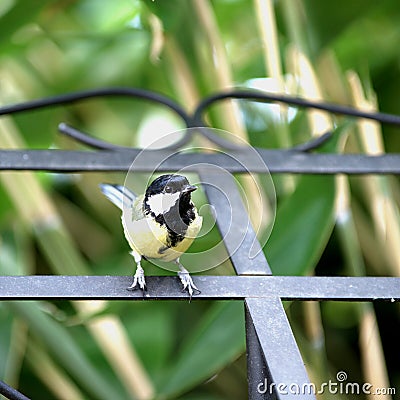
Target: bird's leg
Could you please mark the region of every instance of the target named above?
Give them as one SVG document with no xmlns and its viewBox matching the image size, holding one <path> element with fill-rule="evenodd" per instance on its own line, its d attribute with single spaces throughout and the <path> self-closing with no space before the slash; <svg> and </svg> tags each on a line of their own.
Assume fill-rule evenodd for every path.
<svg viewBox="0 0 400 400">
<path fill-rule="evenodd" d="M 135 289 L 136 285 L 138 284 L 141 290 L 144 291 L 146 290 L 146 285 L 144 271 L 140 264 L 141 260 L 141 256 L 135 251 L 132 251 L 130 254 L 133 256 L 137 266 L 136 271 L 133 277 L 133 281 L 130 287 L 128 287 L 128 290 L 132 290 Z"/>
<path fill-rule="evenodd" d="M 178 266 L 180 270 L 179 272 L 178 270 L 178 276 L 180 279 L 183 286 L 182 292 L 183 291 L 187 290 L 191 298 L 194 292 L 195 291 L 199 292 L 196 294 L 200 294 L 201 292 L 196 286 L 193 281 L 189 273 L 180 262 L 178 258 L 175 262 Z"/>
</svg>

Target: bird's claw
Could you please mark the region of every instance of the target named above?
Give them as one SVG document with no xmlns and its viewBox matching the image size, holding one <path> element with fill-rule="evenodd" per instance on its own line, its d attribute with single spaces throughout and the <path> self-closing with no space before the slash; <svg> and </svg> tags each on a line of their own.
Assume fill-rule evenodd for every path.
<svg viewBox="0 0 400 400">
<path fill-rule="evenodd" d="M 192 298 L 193 293 L 197 294 L 200 294 L 201 292 L 196 286 L 193 281 L 188 271 L 179 271 L 178 274 L 179 277 L 183 286 L 182 292 L 183 291 L 187 290 L 189 294 L 190 298 Z"/>
<path fill-rule="evenodd" d="M 145 277 L 143 268 L 139 265 L 138 264 L 136 271 L 134 275 L 132 284 L 126 289 L 129 290 L 134 290 L 136 289 L 136 285 L 139 285 L 139 288 L 143 291 L 147 291 Z"/>
</svg>

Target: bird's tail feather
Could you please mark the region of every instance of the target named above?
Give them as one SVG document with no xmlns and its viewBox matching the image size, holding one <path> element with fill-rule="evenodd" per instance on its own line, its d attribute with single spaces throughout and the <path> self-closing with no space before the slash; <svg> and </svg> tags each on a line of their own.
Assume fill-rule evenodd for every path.
<svg viewBox="0 0 400 400">
<path fill-rule="evenodd" d="M 100 184 L 99 187 L 103 194 L 115 205 L 122 210 L 125 208 L 132 207 L 133 202 L 137 196 L 131 191 L 122 185 L 106 184 Z"/>
</svg>

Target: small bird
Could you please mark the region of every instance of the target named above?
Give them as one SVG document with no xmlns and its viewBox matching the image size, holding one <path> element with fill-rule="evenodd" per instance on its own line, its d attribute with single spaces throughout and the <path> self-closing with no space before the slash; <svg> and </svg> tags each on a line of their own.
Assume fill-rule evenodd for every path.
<svg viewBox="0 0 400 400">
<path fill-rule="evenodd" d="M 183 290 L 187 290 L 191 298 L 194 291 L 201 292 L 194 283 L 189 273 L 179 261 L 180 256 L 187 250 L 201 229 L 202 219 L 191 199 L 191 193 L 198 188 L 189 184 L 187 178 L 181 175 L 173 174 L 167 174 L 157 178 L 148 186 L 144 195 L 138 196 L 124 186 L 111 184 L 100 184 L 101 191 L 112 203 L 122 210 L 122 223 L 125 236 L 132 250 L 130 254 L 134 257 L 137 266 L 132 285 L 127 289 L 133 289 L 138 285 L 144 291 L 146 287 L 144 271 L 141 265 L 141 259 L 157 259 L 168 262 L 172 261 L 179 266 L 178 275 L 183 285 Z"/>
</svg>

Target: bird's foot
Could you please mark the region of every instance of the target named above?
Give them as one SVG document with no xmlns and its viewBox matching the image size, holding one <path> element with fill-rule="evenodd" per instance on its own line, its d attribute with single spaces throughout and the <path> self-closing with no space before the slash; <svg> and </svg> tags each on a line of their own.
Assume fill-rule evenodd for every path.
<svg viewBox="0 0 400 400">
<path fill-rule="evenodd" d="M 136 287 L 136 285 L 139 285 L 139 288 L 143 291 L 147 290 L 146 289 L 146 284 L 144 272 L 143 268 L 139 265 L 138 264 L 136 271 L 134 275 L 132 284 L 126 289 L 130 290 L 134 290 Z"/>
<path fill-rule="evenodd" d="M 181 267 L 181 271 L 178 271 L 178 275 L 180 279 L 183 286 L 182 292 L 183 291 L 187 290 L 191 299 L 193 294 L 200 294 L 201 292 L 196 286 L 193 281 L 189 273 L 186 269 L 182 268 Z"/>
</svg>

